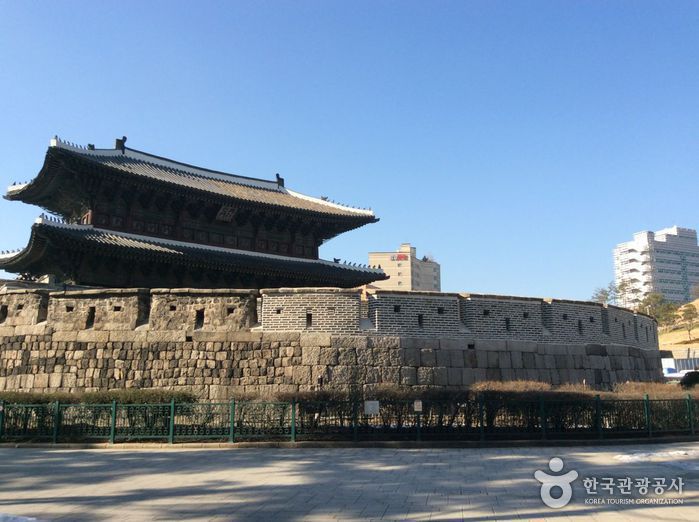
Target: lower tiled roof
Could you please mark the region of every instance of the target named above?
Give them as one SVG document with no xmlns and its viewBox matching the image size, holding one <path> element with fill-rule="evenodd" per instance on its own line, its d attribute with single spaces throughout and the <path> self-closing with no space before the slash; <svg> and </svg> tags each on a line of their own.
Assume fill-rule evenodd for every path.
<svg viewBox="0 0 699 522">
<path fill-rule="evenodd" d="M 278 276 L 329 285 L 356 286 L 372 281 L 387 278 L 382 270 L 368 267 L 322 260 L 313 260 L 196 244 L 117 232 L 96 228 L 90 225 L 67 224 L 45 218 L 38 218 L 32 228 L 32 234 L 29 245 L 21 251 L 0 255 L 0 269 L 16 272 L 24 272 L 40 256 L 46 257 L 48 251 L 58 248 L 124 258 L 148 259 L 210 269 L 219 271 Z"/>
</svg>

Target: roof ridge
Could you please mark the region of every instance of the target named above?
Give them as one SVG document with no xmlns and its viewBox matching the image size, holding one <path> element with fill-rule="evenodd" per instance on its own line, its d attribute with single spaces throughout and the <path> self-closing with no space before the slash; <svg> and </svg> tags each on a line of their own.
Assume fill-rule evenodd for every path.
<svg viewBox="0 0 699 522">
<path fill-rule="evenodd" d="M 89 156 L 125 158 L 131 158 L 155 165 L 203 178 L 212 179 L 264 189 L 277 191 L 281 191 L 277 181 L 244 176 L 198 166 L 186 163 L 180 161 L 131 148 L 125 146 L 123 154 L 120 149 L 106 149 L 86 148 L 56 137 L 50 140 L 50 147 L 58 148 Z M 235 182 L 235 180 L 249 181 L 254 183 Z"/>
</svg>

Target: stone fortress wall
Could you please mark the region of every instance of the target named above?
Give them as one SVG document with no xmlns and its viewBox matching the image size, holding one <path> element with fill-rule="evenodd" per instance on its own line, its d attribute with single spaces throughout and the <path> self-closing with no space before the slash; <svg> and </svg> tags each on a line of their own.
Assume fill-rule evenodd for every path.
<svg viewBox="0 0 699 522">
<path fill-rule="evenodd" d="M 333 388 L 368 388 L 387 384 L 425 388 L 434 387 L 459 389 L 481 380 L 534 379 L 553 383 L 582 382 L 603 387 L 625 380 L 659 380 L 662 376 L 655 320 L 627 310 L 593 303 L 481 295 L 378 291 L 364 295 L 357 289 L 269 289 L 265 290 L 99 289 L 53 292 L 43 289 L 6 290 L 0 294 L 0 391 L 76 391 L 135 387 L 189 388 L 203 398 L 224 399 L 237 392 L 267 394 Z"/>
</svg>

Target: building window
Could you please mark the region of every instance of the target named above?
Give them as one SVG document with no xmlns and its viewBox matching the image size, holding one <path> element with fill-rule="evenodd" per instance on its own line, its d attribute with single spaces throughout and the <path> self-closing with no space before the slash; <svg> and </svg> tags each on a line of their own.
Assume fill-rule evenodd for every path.
<svg viewBox="0 0 699 522">
<path fill-rule="evenodd" d="M 173 312 L 177 310 L 176 305 L 170 305 L 169 308 L 170 311 Z"/>
<path fill-rule="evenodd" d="M 567 320 L 568 319 L 568 315 L 567 314 L 563 314 L 562 317 L 563 320 Z"/>
<path fill-rule="evenodd" d="M 437 312 L 439 315 L 443 315 L 445 311 L 444 307 L 439 307 L 437 308 Z"/>
<path fill-rule="evenodd" d="M 399 305 L 394 305 L 393 310 L 396 313 L 400 313 L 401 309 L 401 306 Z"/>
<path fill-rule="evenodd" d="M 306 313 L 306 328 L 310 328 L 313 326 L 312 313 Z"/>
<path fill-rule="evenodd" d="M 0 323 L 4 323 L 7 318 L 8 314 L 8 306 L 3 304 L 0 308 Z"/>
<path fill-rule="evenodd" d="M 626 339 L 626 329 L 624 324 L 622 322 L 622 334 L 624 339 Z"/>
<path fill-rule="evenodd" d="M 583 324 L 582 320 L 578 320 L 578 332 L 581 336 L 583 333 Z"/>
<path fill-rule="evenodd" d="M 489 316 L 490 314 L 490 310 L 486 309 L 484 309 L 483 312 L 483 316 Z"/>
<path fill-rule="evenodd" d="M 511 329 L 510 318 L 505 318 L 505 327 L 506 331 L 510 331 Z"/>
<path fill-rule="evenodd" d="M 113 309 L 114 312 L 120 312 L 122 311 L 122 307 L 117 305 L 118 306 L 114 306 Z"/>
<path fill-rule="evenodd" d="M 418 326 L 419 328 L 423 328 L 424 326 L 424 315 L 422 314 L 418 314 L 417 318 L 418 322 Z"/>
<path fill-rule="evenodd" d="M 277 307 L 275 310 L 275 312 L 278 316 L 279 315 L 282 313 L 282 309 L 281 307 Z"/>
<path fill-rule="evenodd" d="M 72 313 L 74 310 L 74 306 L 72 306 L 68 305 L 67 307 L 66 305 L 66 312 L 68 313 Z"/>
<path fill-rule="evenodd" d="M 591 323 L 594 323 L 595 321 L 594 317 L 592 315 L 589 319 L 590 324 Z"/>
<path fill-rule="evenodd" d="M 528 317 L 529 319 L 529 312 L 523 312 L 523 318 L 527 319 Z"/>
</svg>

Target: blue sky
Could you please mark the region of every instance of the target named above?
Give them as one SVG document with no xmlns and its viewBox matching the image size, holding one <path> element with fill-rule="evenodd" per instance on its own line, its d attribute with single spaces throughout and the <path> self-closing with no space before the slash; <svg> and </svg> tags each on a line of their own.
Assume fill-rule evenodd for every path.
<svg viewBox="0 0 699 522">
<path fill-rule="evenodd" d="M 390 250 L 407 241 L 442 263 L 443 290 L 583 298 L 612 279 L 612 247 L 635 232 L 675 225 L 698 228 L 699 146 L 699 2 L 587 1 L 566 2 L 428 1 L 119 2 L 0 2 L 0 186 L 33 178 L 39 170 L 49 138 L 55 134 L 77 143 L 111 147 L 116 136 L 127 135 L 129 146 L 190 163 L 255 177 L 272 178 L 278 171 L 295 190 L 373 209 L 382 221 L 338 237 L 322 247 L 321 255 L 365 262 L 369 250 Z M 0 200 L 0 250 L 23 247 L 39 208 Z"/>
</svg>

